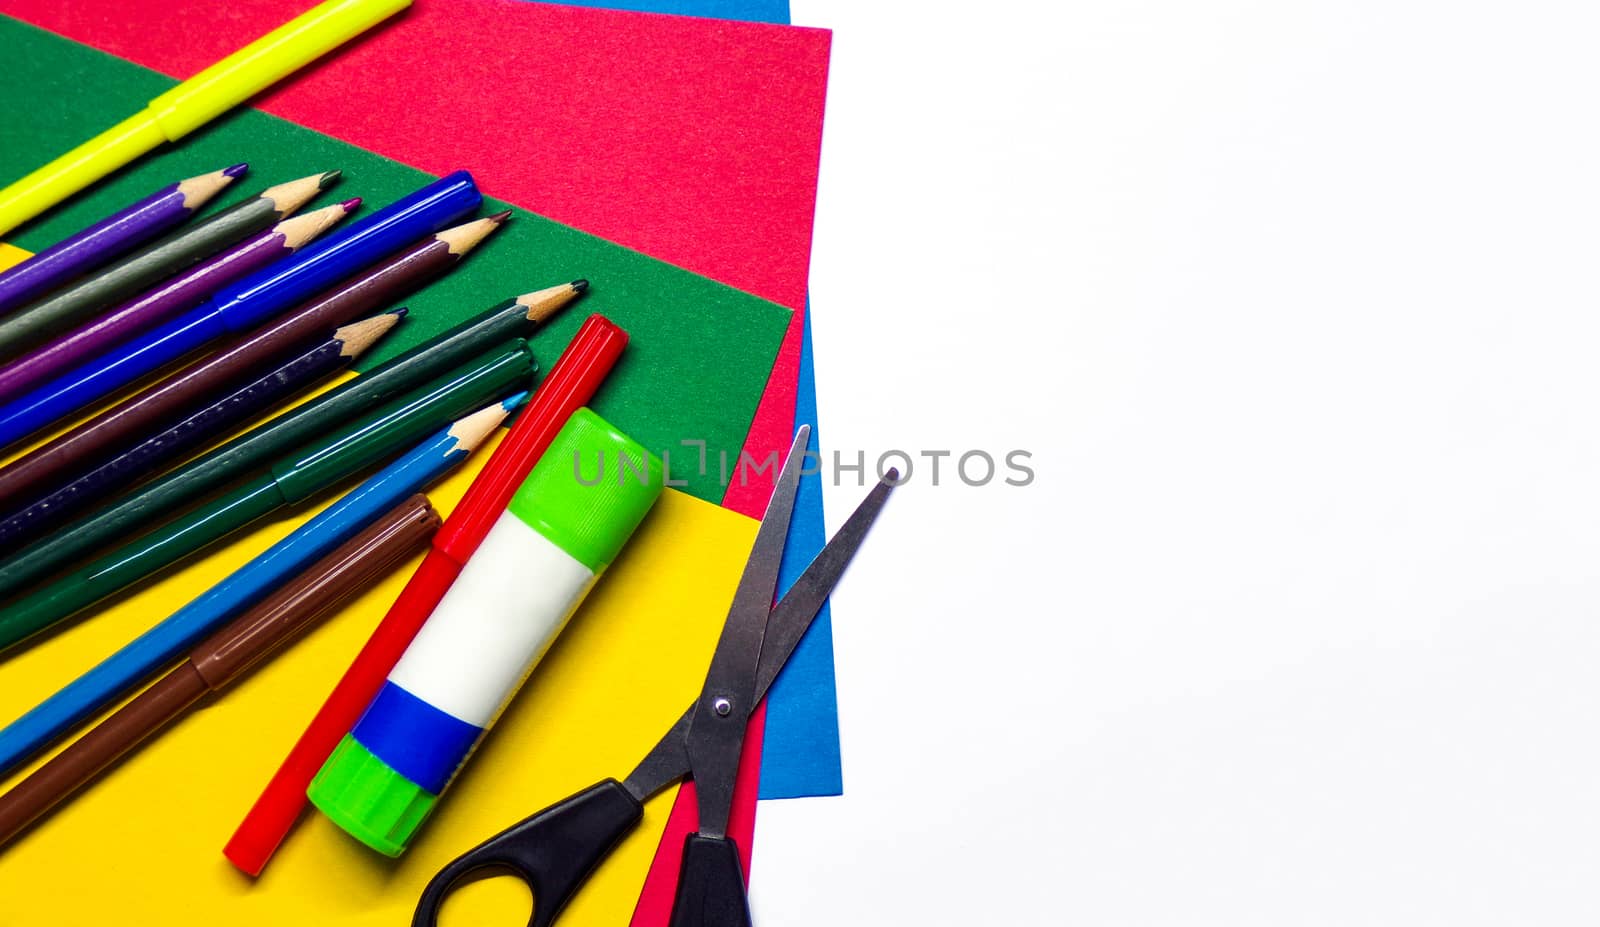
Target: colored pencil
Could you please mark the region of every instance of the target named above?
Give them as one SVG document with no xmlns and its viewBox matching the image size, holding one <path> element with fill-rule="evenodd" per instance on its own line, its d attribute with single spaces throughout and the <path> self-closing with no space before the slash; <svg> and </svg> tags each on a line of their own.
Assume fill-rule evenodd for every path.
<svg viewBox="0 0 1600 927">
<path fill-rule="evenodd" d="M 441 520 L 424 495 L 414 495 L 308 568 L 199 645 L 187 659 L 0 797 L 0 846 L 67 799 L 97 776 L 209 696 L 219 694 L 258 664 L 411 557 L 436 530 Z"/>
<path fill-rule="evenodd" d="M 17 355 L 40 344 L 52 335 L 74 327 L 100 310 L 117 304 L 156 283 L 292 215 L 340 176 L 337 170 L 278 185 L 192 225 L 176 231 L 109 267 L 23 308 L 0 321 L 0 358 Z M 0 380 L 0 395 L 5 395 L 4 380 Z"/>
<path fill-rule="evenodd" d="M 184 180 L 163 188 L 36 254 L 0 274 L 0 314 L 9 313 L 25 303 L 74 278 L 104 265 L 130 250 L 152 239 L 186 219 L 248 169 L 246 164 L 237 164 L 227 168 Z"/>
<path fill-rule="evenodd" d="M 517 341 L 388 404 L 368 416 L 314 442 L 197 507 L 163 523 L 93 561 L 29 593 L 0 611 L 0 648 L 8 647 L 236 532 L 275 511 L 302 502 L 359 471 L 390 456 L 450 418 L 526 387 L 535 366 L 526 343 Z M 150 521 L 171 514 L 157 511 L 146 516 Z"/>
<path fill-rule="evenodd" d="M 12 549 L 80 509 L 122 489 L 171 460 L 223 434 L 236 425 L 335 372 L 344 369 L 388 332 L 406 313 L 404 308 L 343 326 L 327 340 L 123 452 L 0 521 L 0 549 Z"/>
<path fill-rule="evenodd" d="M 476 209 L 482 199 L 468 173 L 460 171 L 413 192 L 338 233 L 225 289 L 201 306 L 187 312 L 0 407 L 0 447 L 7 446 L 226 335 L 244 332 L 420 237 L 437 232 Z"/>
<path fill-rule="evenodd" d="M 533 335 L 542 323 L 575 299 L 588 285 L 578 280 L 505 301 L 412 348 L 348 382 L 280 416 L 46 536 L 15 555 L 0 561 L 0 598 L 16 595 L 112 543 L 122 541 L 198 498 L 256 470 L 308 442 L 319 439 L 407 391 L 460 366 L 509 341 Z"/>
<path fill-rule="evenodd" d="M 152 99 L 144 109 L 0 191 L 0 235 L 5 233 L 162 144 L 179 139 L 409 5 L 410 0 L 328 0 Z M 205 27 L 201 22 L 179 26 L 198 31 Z"/>
<path fill-rule="evenodd" d="M 8 772 L 95 712 L 102 709 L 314 561 L 330 552 L 395 506 L 465 460 L 528 395 L 522 392 L 456 420 L 374 474 L 293 532 L 0 731 L 0 774 Z"/>
<path fill-rule="evenodd" d="M 273 320 L 46 443 L 0 471 L 0 501 L 30 499 L 98 466 L 120 449 L 190 413 L 219 394 L 233 388 L 344 323 L 400 297 L 456 266 L 457 261 L 499 226 L 509 212 L 444 230 L 362 271 L 317 298 Z"/>
<path fill-rule="evenodd" d="M 307 787 L 326 759 L 376 695 L 391 670 L 503 510 L 512 495 L 573 412 L 586 404 L 615 364 L 627 342 L 627 333 L 599 314 L 590 317 L 539 386 L 534 395 L 434 539 L 427 556 L 246 815 L 224 849 L 224 855 L 244 872 L 258 876 L 305 807 Z"/>
<path fill-rule="evenodd" d="M 0 403 L 13 401 L 30 390 L 110 352 L 118 344 L 204 302 L 219 289 L 294 253 L 343 219 L 361 203 L 360 197 L 351 199 L 283 221 L 170 278 L 151 289 L 0 368 Z"/>
</svg>

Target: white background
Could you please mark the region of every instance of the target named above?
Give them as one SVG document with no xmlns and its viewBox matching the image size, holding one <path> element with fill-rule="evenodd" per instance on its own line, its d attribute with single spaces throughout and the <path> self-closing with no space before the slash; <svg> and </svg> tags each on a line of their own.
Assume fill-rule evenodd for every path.
<svg viewBox="0 0 1600 927">
<path fill-rule="evenodd" d="M 1593 3 L 1371 2 L 888 2 L 794 0 L 795 22 L 836 30 L 812 280 L 822 443 L 832 450 L 1032 450 L 1035 484 L 974 488 L 915 469 L 835 598 L 846 797 L 762 804 L 752 884 L 759 925 L 981 925 L 1592 924 L 1600 917 L 1600 307 L 1594 271 L 1600 252 L 1600 11 Z M 826 491 L 834 527 L 864 491 L 851 484 Z"/>
</svg>

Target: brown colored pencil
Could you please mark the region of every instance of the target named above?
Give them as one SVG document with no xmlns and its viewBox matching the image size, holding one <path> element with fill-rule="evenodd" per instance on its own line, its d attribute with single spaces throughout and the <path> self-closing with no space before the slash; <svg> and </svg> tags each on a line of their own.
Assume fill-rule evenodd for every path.
<svg viewBox="0 0 1600 927">
<path fill-rule="evenodd" d="M 509 211 L 443 230 L 337 285 L 318 298 L 246 334 L 228 346 L 90 419 L 0 470 L 0 504 L 7 508 L 52 491 L 89 471 L 146 436 L 168 427 L 231 388 L 258 376 L 295 349 L 327 335 L 337 327 L 392 301 L 453 269 L 462 257 L 506 220 Z"/>
<path fill-rule="evenodd" d="M 197 647 L 189 658 L 0 797 L 0 846 L 6 843 L 101 772 L 182 715 L 207 694 L 219 692 L 301 632 L 419 551 L 442 522 L 424 495 L 414 495 L 287 583 Z"/>
</svg>

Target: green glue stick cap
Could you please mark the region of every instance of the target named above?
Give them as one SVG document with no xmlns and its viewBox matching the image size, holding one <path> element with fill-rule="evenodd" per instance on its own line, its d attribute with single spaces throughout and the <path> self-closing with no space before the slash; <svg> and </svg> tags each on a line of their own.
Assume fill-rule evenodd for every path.
<svg viewBox="0 0 1600 927">
<path fill-rule="evenodd" d="M 580 408 L 571 417 L 508 503 L 507 511 L 596 573 L 601 572 L 618 554 L 663 490 L 664 468 L 660 460 L 588 408 Z"/>
<path fill-rule="evenodd" d="M 307 793 L 313 804 L 341 828 L 371 848 L 390 857 L 400 856 L 437 801 L 437 797 L 386 764 L 350 735 L 346 734 L 308 788 Z"/>
</svg>

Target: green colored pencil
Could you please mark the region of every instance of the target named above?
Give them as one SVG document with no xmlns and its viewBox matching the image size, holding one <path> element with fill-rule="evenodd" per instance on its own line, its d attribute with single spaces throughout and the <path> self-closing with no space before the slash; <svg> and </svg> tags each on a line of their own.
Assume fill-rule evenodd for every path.
<svg viewBox="0 0 1600 927">
<path fill-rule="evenodd" d="M 401 450 L 452 419 L 528 387 L 535 368 L 527 342 L 516 339 L 467 366 L 440 377 L 284 459 L 219 496 L 24 597 L 0 611 L 0 648 L 8 647 L 232 534 L 284 507 L 299 503 Z"/>
<path fill-rule="evenodd" d="M 35 346 L 158 282 L 289 216 L 339 177 L 340 171 L 331 171 L 272 186 L 255 196 L 164 238 L 104 270 L 7 316 L 0 324 L 0 358 L 15 356 Z"/>
<path fill-rule="evenodd" d="M 564 284 L 504 302 L 420 344 L 348 382 L 272 420 L 209 453 L 64 526 L 15 555 L 0 561 L 0 598 L 15 595 L 110 544 L 130 536 L 171 512 L 360 416 L 373 407 L 466 362 L 507 340 L 531 335 L 541 320 L 548 318 L 582 292 L 584 286 Z"/>
</svg>

